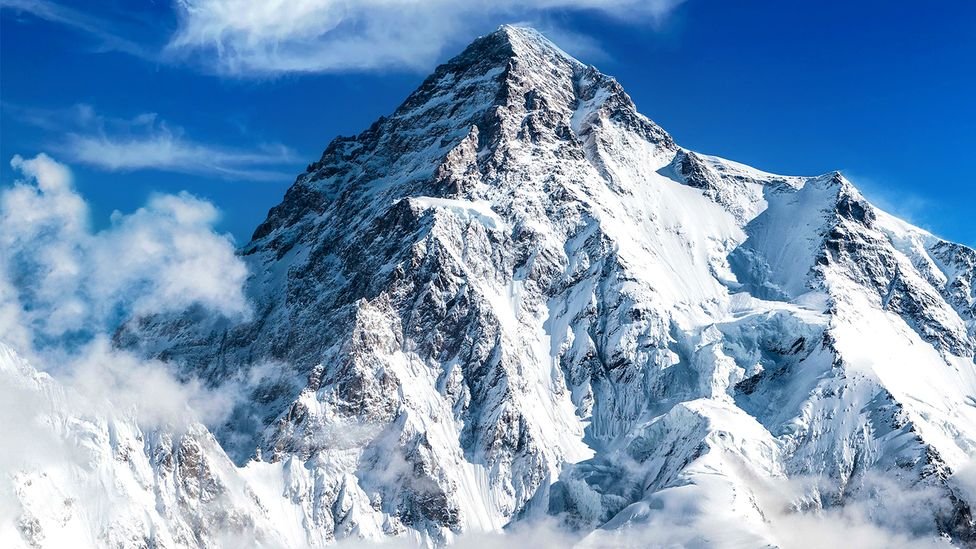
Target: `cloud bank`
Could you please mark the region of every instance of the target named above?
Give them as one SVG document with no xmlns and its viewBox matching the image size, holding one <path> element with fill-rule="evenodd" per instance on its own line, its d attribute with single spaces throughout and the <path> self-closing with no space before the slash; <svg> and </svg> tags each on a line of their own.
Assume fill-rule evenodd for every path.
<svg viewBox="0 0 976 549">
<path fill-rule="evenodd" d="M 248 272 L 236 255 L 232 239 L 213 230 L 219 214 L 213 205 L 188 193 L 152 196 L 145 206 L 127 215 L 116 211 L 107 230 L 92 231 L 87 202 L 73 189 L 70 169 L 42 153 L 31 160 L 16 155 L 10 164 L 23 177 L 0 193 L 0 276 L 3 280 L 3 309 L 18 318 L 0 320 L 0 324 L 17 333 L 0 333 L 0 338 L 23 343 L 28 335 L 40 346 L 69 336 L 85 339 L 113 328 L 121 318 L 134 315 L 182 310 L 192 305 L 201 305 L 226 316 L 246 315 L 247 303 L 241 288 Z"/>
<path fill-rule="evenodd" d="M 109 226 L 101 231 L 92 230 L 88 203 L 74 188 L 70 168 L 42 153 L 29 160 L 15 155 L 10 164 L 21 178 L 0 191 L 0 344 L 10 347 L 35 367 L 50 373 L 78 399 L 77 410 L 108 415 L 127 413 L 143 426 L 182 429 L 194 421 L 219 422 L 229 413 L 237 396 L 236 387 L 214 390 L 193 379 L 178 379 L 166 363 L 142 358 L 111 346 L 110 337 L 122 321 L 139 315 L 182 311 L 192 305 L 234 319 L 246 318 L 250 308 L 242 290 L 248 271 L 236 254 L 232 239 L 213 230 L 220 213 L 211 203 L 186 193 L 154 195 L 145 206 L 131 213 L 114 212 Z"/>
</svg>

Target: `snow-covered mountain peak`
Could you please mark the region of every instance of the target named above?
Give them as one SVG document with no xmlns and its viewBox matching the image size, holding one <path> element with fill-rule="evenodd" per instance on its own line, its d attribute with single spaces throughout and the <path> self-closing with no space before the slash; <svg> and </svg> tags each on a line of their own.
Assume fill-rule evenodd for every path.
<svg viewBox="0 0 976 549">
<path fill-rule="evenodd" d="M 604 142 L 595 139 L 594 127 L 608 123 L 627 127 L 631 136 L 648 142 L 653 149 L 646 152 L 653 157 L 669 160 L 677 148 L 668 133 L 642 115 L 618 82 L 569 56 L 535 30 L 504 25 L 495 32 L 477 39 L 457 56 L 437 68 L 389 117 L 382 117 L 359 136 L 336 138 L 326 149 L 318 162 L 312 163 L 256 232 L 255 239 L 263 239 L 276 229 L 284 229 L 308 215 L 318 216 L 331 201 L 372 199 L 379 193 L 393 201 L 418 192 L 418 185 L 426 186 L 423 193 L 441 197 L 468 196 L 472 162 L 489 174 L 510 160 L 511 144 L 526 141 L 573 148 L 587 155 L 599 167 Z M 432 174 L 438 184 L 432 187 L 429 183 Z"/>
<path fill-rule="evenodd" d="M 483 39 L 487 42 L 498 42 L 505 43 L 511 48 L 512 56 L 522 58 L 528 61 L 534 59 L 542 58 L 552 60 L 559 60 L 583 68 L 583 64 L 565 52 L 536 29 L 530 27 L 507 24 L 503 24 L 494 32 L 488 35 Z M 480 45 L 476 41 L 472 46 Z"/>
<path fill-rule="evenodd" d="M 532 30 L 504 26 L 438 68 L 398 109 L 357 136 L 337 138 L 294 184 L 242 252 L 250 266 L 255 318 L 238 324 L 192 314 L 138 319 L 119 332 L 117 343 L 171 359 L 215 386 L 230 378 L 256 380 L 230 422 L 215 429 L 229 455 L 248 472 L 263 471 L 312 546 L 345 537 L 409 536 L 437 545 L 471 531 L 493 531 L 547 514 L 597 546 L 611 546 L 622 531 L 683 532 L 694 522 L 690 538 L 636 544 L 779 545 L 794 517 L 783 509 L 831 509 L 871 495 L 876 475 L 940 499 L 910 533 L 976 540 L 967 497 L 951 474 L 976 453 L 974 286 L 976 252 L 932 237 L 877 210 L 839 173 L 810 177 L 781 176 L 679 147 L 664 130 L 639 113 L 617 81 L 571 58 Z M 823 481 L 794 497 L 768 498 L 798 478 Z"/>
</svg>

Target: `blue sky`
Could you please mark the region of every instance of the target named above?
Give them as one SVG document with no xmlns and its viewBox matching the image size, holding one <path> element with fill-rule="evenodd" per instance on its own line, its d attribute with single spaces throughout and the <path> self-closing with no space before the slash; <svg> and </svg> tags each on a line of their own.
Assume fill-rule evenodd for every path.
<svg viewBox="0 0 976 549">
<path fill-rule="evenodd" d="M 134 211 L 153 193 L 187 190 L 216 204 L 224 213 L 218 226 L 243 243 L 299 172 L 337 135 L 358 133 L 379 116 L 390 112 L 434 68 L 476 37 L 508 21 L 536 25 L 568 51 L 618 78 L 644 113 L 666 128 L 684 147 L 733 159 L 773 172 L 806 175 L 841 169 L 877 204 L 947 238 L 976 246 L 976 223 L 972 222 L 976 165 L 976 4 L 965 2 L 805 2 L 689 0 L 550 0 L 543 2 L 462 3 L 434 0 L 419 9 L 398 1 L 270 0 L 244 10 L 237 0 L 58 2 L 51 0 L 0 0 L 0 184 L 8 184 L 17 176 L 7 163 L 16 153 L 29 158 L 43 151 L 72 168 L 77 186 L 89 201 L 95 225 L 107 223 L 112 210 Z"/>
</svg>

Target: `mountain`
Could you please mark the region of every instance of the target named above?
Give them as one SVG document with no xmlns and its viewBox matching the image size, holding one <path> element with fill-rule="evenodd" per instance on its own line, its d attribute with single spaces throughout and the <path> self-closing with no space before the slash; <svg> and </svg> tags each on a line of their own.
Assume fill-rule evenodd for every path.
<svg viewBox="0 0 976 549">
<path fill-rule="evenodd" d="M 7 346 L 0 344 L 0 410 L 5 423 L 3 430 L 5 448 L 0 463 L 6 481 L 0 494 L 0 539 L 5 547 L 229 547 L 244 539 L 249 547 L 286 547 L 304 540 L 283 538 L 253 489 L 204 426 L 193 422 L 175 429 L 143 428 L 129 410 L 115 410 L 39 372 Z"/>
<path fill-rule="evenodd" d="M 617 81 L 573 59 L 532 29 L 503 26 L 440 67 L 395 111 L 356 137 L 338 137 L 301 175 L 240 252 L 251 270 L 247 288 L 255 314 L 241 323 L 196 312 L 132 319 L 114 337 L 118 346 L 170 361 L 215 387 L 243 377 L 253 381 L 228 423 L 189 432 L 233 483 L 256 494 L 240 513 L 277 539 L 319 546 L 341 539 L 400 537 L 431 545 L 526 524 L 555 524 L 585 547 L 636 546 L 796 547 L 824 545 L 830 530 L 869 546 L 976 546 L 972 485 L 966 479 L 976 446 L 976 251 L 936 237 L 876 209 L 839 172 L 812 177 L 780 176 L 684 149 L 637 109 Z M 190 544 L 213 545 L 215 527 L 202 525 Z M 151 532 L 180 532 L 182 518 Z"/>
</svg>

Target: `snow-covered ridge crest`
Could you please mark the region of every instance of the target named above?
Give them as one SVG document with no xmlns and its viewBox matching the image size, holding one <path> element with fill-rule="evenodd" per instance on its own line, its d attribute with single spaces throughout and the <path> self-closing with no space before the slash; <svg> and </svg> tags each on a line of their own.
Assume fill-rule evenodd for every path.
<svg viewBox="0 0 976 549">
<path fill-rule="evenodd" d="M 357 136 L 337 138 L 295 183 L 243 249 L 256 318 L 243 324 L 186 315 L 138 318 L 118 334 L 117 344 L 174 360 L 216 385 L 268 364 L 278 365 L 251 392 L 229 423 L 214 428 L 219 441 L 244 472 L 285 497 L 274 505 L 299 520 L 310 546 L 345 538 L 403 537 L 434 545 L 547 518 L 587 544 L 790 546 L 801 528 L 811 545 L 829 544 L 837 531 L 888 545 L 976 542 L 965 471 L 976 455 L 974 253 L 880 213 L 839 173 L 810 177 L 780 176 L 683 149 L 661 128 L 642 115 L 617 81 L 569 57 L 533 30 L 505 27 L 480 39 L 434 72 L 396 111 Z"/>
</svg>

